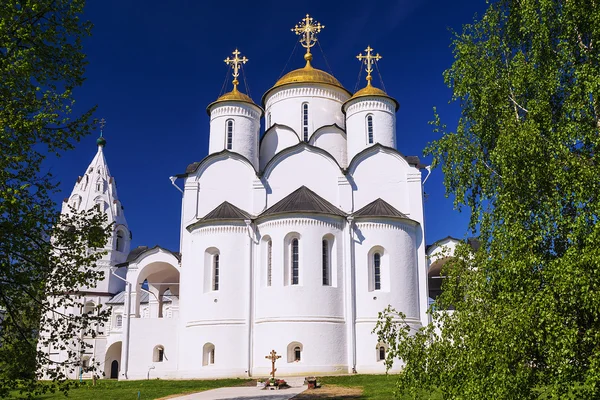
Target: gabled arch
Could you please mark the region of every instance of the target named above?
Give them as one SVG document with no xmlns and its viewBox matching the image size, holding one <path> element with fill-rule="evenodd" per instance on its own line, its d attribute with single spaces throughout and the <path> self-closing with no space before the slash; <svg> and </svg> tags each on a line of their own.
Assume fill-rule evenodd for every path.
<svg viewBox="0 0 600 400">
<path fill-rule="evenodd" d="M 280 128 L 287 129 L 294 133 L 298 139 L 298 141 L 302 141 L 301 140 L 296 131 L 287 125 L 283 124 L 275 123 L 272 125 L 267 129 L 266 130 L 262 136 L 259 141 L 259 148 L 267 136 L 268 135 L 272 132 L 276 130 L 276 128 Z"/>
<path fill-rule="evenodd" d="M 329 128 L 338 128 L 345 138 L 347 135 L 346 130 L 338 125 L 339 124 L 333 123 L 335 124 L 325 125 L 320 127 L 316 129 L 310 137 L 309 139 L 309 143 L 313 143 L 313 138 L 318 134 L 324 129 Z"/>
<path fill-rule="evenodd" d="M 268 178 L 271 173 L 278 162 L 279 162 L 287 156 L 294 153 L 299 153 L 306 150 L 315 153 L 322 155 L 340 170 L 340 175 L 344 175 L 344 171 L 335 158 L 331 154 L 324 150 L 318 147 L 309 144 L 304 142 L 301 142 L 296 145 L 285 149 L 275 155 L 265 166 L 260 173 L 260 177 Z"/>
<path fill-rule="evenodd" d="M 210 163 L 220 160 L 224 160 L 230 158 L 238 160 L 246 164 L 251 168 L 255 175 L 258 175 L 258 173 L 251 162 L 244 156 L 236 152 L 230 150 L 224 149 L 224 150 L 209 155 L 200 161 L 188 165 L 186 169 L 185 173 L 179 174 L 175 177 L 181 178 L 185 178 L 195 174 L 197 175 L 197 180 Z"/>
<path fill-rule="evenodd" d="M 365 159 L 373 155 L 381 152 L 387 154 L 391 155 L 395 157 L 407 168 L 411 167 L 411 163 L 408 162 L 406 157 L 396 149 L 386 146 L 382 145 L 379 143 L 375 143 L 355 155 L 349 163 L 346 172 L 352 175 L 360 163 Z M 415 167 L 419 167 L 416 164 Z"/>
</svg>

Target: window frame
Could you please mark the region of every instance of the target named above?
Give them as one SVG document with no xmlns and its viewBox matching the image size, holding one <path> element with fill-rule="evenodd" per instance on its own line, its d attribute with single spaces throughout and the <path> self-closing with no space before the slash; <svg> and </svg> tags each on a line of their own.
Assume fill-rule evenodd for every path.
<svg viewBox="0 0 600 400">
<path fill-rule="evenodd" d="M 302 105 L 301 124 L 302 122 L 303 141 L 308 143 L 309 139 L 309 103 L 305 101 Z"/>
<path fill-rule="evenodd" d="M 381 290 L 381 255 L 379 251 L 375 251 L 372 256 L 373 268 L 373 291 L 377 291 Z"/>
<path fill-rule="evenodd" d="M 272 238 L 267 241 L 266 257 L 267 257 L 266 261 L 267 265 L 267 283 L 266 281 L 267 286 L 272 286 Z"/>
<path fill-rule="evenodd" d="M 331 286 L 331 249 L 330 242 L 327 238 L 323 238 L 322 241 L 322 286 Z"/>
<path fill-rule="evenodd" d="M 232 150 L 233 146 L 234 123 L 234 119 L 227 119 L 225 123 L 226 136 L 225 139 L 225 148 L 228 150 Z"/>
<path fill-rule="evenodd" d="M 373 144 L 374 142 L 374 128 L 373 115 L 369 113 L 366 117 L 367 138 L 367 144 Z"/>
<path fill-rule="evenodd" d="M 299 285 L 300 281 L 299 270 L 300 270 L 299 265 L 299 240 L 297 237 L 293 237 L 290 242 L 290 285 Z"/>
<path fill-rule="evenodd" d="M 217 291 L 219 290 L 220 282 L 220 253 L 217 253 L 212 255 L 212 291 Z"/>
</svg>

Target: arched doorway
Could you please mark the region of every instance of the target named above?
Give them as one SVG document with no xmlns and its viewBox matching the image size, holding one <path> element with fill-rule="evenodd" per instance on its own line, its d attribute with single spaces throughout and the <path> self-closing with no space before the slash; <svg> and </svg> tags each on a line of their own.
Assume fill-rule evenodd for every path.
<svg viewBox="0 0 600 400">
<path fill-rule="evenodd" d="M 119 369 L 119 365 L 117 360 L 113 360 L 111 364 L 110 375 L 110 379 L 118 379 Z"/>
<path fill-rule="evenodd" d="M 118 379 L 120 366 L 122 347 L 122 342 L 119 341 L 114 343 L 109 346 L 106 352 L 105 358 L 104 369 L 104 377 L 112 379 Z"/>
</svg>

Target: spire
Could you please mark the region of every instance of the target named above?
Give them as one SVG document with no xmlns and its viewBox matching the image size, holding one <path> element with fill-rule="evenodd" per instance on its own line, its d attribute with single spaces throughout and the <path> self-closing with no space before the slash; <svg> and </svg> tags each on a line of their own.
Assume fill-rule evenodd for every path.
<svg viewBox="0 0 600 400">
<path fill-rule="evenodd" d="M 366 55 L 360 54 L 355 57 L 366 65 L 367 78 L 366 76 L 367 86 L 371 86 L 372 76 L 371 74 L 373 70 L 373 64 L 383 57 L 378 53 L 375 55 L 372 54 L 373 49 L 368 45 L 366 49 L 365 48 Z"/>
<path fill-rule="evenodd" d="M 303 58 L 307 61 L 306 68 L 311 67 L 310 61 L 312 60 L 312 55 L 310 49 L 316 44 L 317 40 L 316 34 L 326 27 L 317 22 L 311 17 L 306 13 L 306 17 L 297 24 L 290 30 L 300 37 L 300 42 L 303 47 L 306 48 L 306 53 Z"/>
</svg>

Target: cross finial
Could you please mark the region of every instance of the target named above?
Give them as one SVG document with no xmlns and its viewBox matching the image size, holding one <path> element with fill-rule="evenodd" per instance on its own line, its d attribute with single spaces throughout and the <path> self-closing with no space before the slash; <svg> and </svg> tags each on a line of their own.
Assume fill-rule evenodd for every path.
<svg viewBox="0 0 600 400">
<path fill-rule="evenodd" d="M 310 61 L 312 57 L 310 50 L 311 46 L 312 47 L 316 44 L 317 40 L 316 34 L 326 27 L 317 22 L 311 17 L 307 13 L 305 19 L 303 19 L 290 30 L 300 36 L 300 42 L 304 48 L 305 47 L 307 51 L 304 57 L 307 62 L 307 65 L 310 65 Z"/>
<path fill-rule="evenodd" d="M 366 79 L 368 83 L 367 85 L 370 86 L 372 78 L 371 74 L 373 70 L 373 63 L 381 59 L 382 57 L 378 52 L 376 55 L 372 55 L 373 49 L 369 46 L 365 49 L 366 55 L 360 54 L 356 57 L 366 65 L 366 69 L 367 75 Z"/>
<path fill-rule="evenodd" d="M 100 135 L 102 138 L 103 134 L 103 129 L 106 123 L 106 120 L 103 118 L 101 118 L 100 122 L 99 120 L 100 126 Z"/>
<path fill-rule="evenodd" d="M 238 78 L 239 74 L 239 70 L 242 64 L 245 64 L 248 60 L 244 55 L 241 59 L 239 56 L 241 54 L 237 48 L 231 53 L 235 56 L 233 58 L 227 57 L 224 61 L 227 65 L 231 65 L 233 70 L 232 74 L 234 79 L 233 81 L 234 89 L 232 90 L 236 91 L 239 83 Z"/>
</svg>

